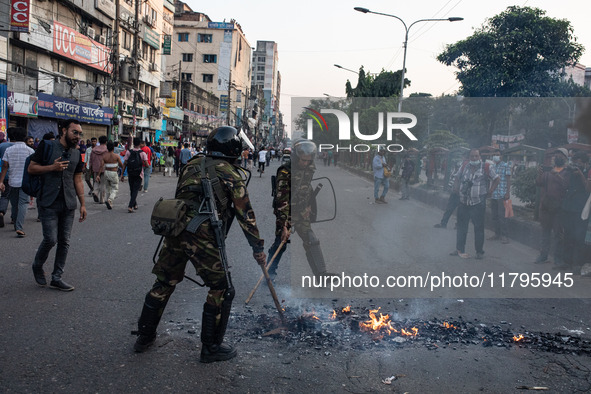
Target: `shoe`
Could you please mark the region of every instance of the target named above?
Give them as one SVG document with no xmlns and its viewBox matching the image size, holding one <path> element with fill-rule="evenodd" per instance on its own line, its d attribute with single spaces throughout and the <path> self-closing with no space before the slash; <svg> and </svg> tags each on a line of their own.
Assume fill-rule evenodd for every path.
<svg viewBox="0 0 591 394">
<path fill-rule="evenodd" d="M 44 271 L 42 267 L 36 268 L 38 267 L 33 266 L 32 268 L 35 280 L 38 285 L 43 287 L 47 285 L 47 281 L 46 280 Z"/>
<path fill-rule="evenodd" d="M 97 195 L 93 193 L 92 196 L 95 203 L 98 203 L 99 201 L 99 199 Z"/>
<path fill-rule="evenodd" d="M 135 211 L 131 208 L 128 208 L 128 213 L 132 213 Z"/>
<path fill-rule="evenodd" d="M 501 238 L 501 236 L 497 235 L 493 235 L 495 236 L 492 236 L 486 239 L 489 240 L 500 240 Z"/>
<path fill-rule="evenodd" d="M 386 200 L 385 202 L 385 197 L 383 196 L 382 195 L 379 199 L 383 204 L 387 204 Z"/>
<path fill-rule="evenodd" d="M 65 291 L 72 291 L 75 289 L 73 285 L 68 284 L 60 279 L 61 280 L 54 281 L 56 280 L 52 280 L 50 283 L 50 287 L 58 290 Z"/>
<path fill-rule="evenodd" d="M 446 229 L 446 225 L 444 225 L 440 223 L 437 224 L 436 225 L 435 223 L 434 228 L 441 228 Z"/>
<path fill-rule="evenodd" d="M 458 256 L 464 259 L 466 259 L 470 257 L 467 253 L 461 252 L 458 250 L 456 250 L 452 252 L 451 251 L 450 256 Z"/>
<path fill-rule="evenodd" d="M 375 203 L 378 204 L 384 204 L 384 202 L 383 202 L 379 199 L 375 199 Z"/>
<path fill-rule="evenodd" d="M 91 196 L 92 195 L 92 191 L 91 189 L 88 193 L 88 196 Z"/>
<path fill-rule="evenodd" d="M 136 353 L 141 353 L 145 351 L 154 344 L 157 334 L 152 334 L 154 335 L 139 335 L 135 343 L 133 348 Z"/>
<path fill-rule="evenodd" d="M 509 244 L 510 242 L 510 240 L 506 237 L 502 236 L 504 237 L 501 237 L 501 243 L 504 244 Z"/>
<path fill-rule="evenodd" d="M 138 204 L 134 205 L 133 209 L 136 210 L 138 210 L 138 205 L 136 205 Z"/>
<path fill-rule="evenodd" d="M 112 209 L 111 200 L 107 200 L 105 203 L 107 207 L 107 209 L 111 210 Z"/>
<path fill-rule="evenodd" d="M 3 228 L 4 226 L 4 213 L 0 213 L 0 228 Z"/>
<path fill-rule="evenodd" d="M 475 259 L 480 260 L 482 260 L 484 256 L 484 252 L 478 252 L 476 255 Z"/>
<path fill-rule="evenodd" d="M 26 235 L 24 231 L 20 230 L 16 230 L 17 237 L 20 238 L 24 238 Z"/>
<path fill-rule="evenodd" d="M 203 344 L 201 349 L 200 362 L 205 363 L 215 362 L 220 361 L 225 361 L 233 358 L 237 356 L 237 351 L 233 346 L 225 344 L 217 345 L 218 344 L 211 345 L 207 345 Z"/>
<path fill-rule="evenodd" d="M 542 255 L 538 256 L 534 263 L 537 264 L 544 264 L 549 263 L 547 256 L 543 256 Z"/>
</svg>

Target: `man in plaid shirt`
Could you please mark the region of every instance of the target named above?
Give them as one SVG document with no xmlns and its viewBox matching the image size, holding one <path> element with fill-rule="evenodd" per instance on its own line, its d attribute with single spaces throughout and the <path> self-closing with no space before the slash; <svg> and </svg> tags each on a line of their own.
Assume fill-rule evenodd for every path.
<svg viewBox="0 0 591 394">
<path fill-rule="evenodd" d="M 471 149 L 469 157 L 469 161 L 463 163 L 459 171 L 454 184 L 454 191 L 460 193 L 460 203 L 458 207 L 457 218 L 457 233 L 456 250 L 451 255 L 469 258 L 469 255 L 465 253 L 465 245 L 467 236 L 469 221 L 472 220 L 474 228 L 475 238 L 476 259 L 482 259 L 484 254 L 483 246 L 484 244 L 484 225 L 486 202 L 486 198 L 491 196 L 501 179 L 488 164 L 482 162 L 479 149 Z"/>
<path fill-rule="evenodd" d="M 511 177 L 511 170 L 510 165 L 506 162 L 502 161 L 500 150 L 493 151 L 493 165 L 491 166 L 496 174 L 499 175 L 500 179 L 498 187 L 493 191 L 490 204 L 492 212 L 492 217 L 495 235 L 489 238 L 489 240 L 500 240 L 504 244 L 510 243 L 507 237 L 507 227 L 505 215 L 504 201 L 510 199 Z"/>
</svg>

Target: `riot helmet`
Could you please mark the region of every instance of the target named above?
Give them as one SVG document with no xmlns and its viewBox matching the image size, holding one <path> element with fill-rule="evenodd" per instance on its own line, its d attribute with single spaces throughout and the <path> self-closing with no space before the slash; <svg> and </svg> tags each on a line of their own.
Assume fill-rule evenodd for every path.
<svg viewBox="0 0 591 394">
<path fill-rule="evenodd" d="M 237 159 L 240 155 L 242 151 L 242 143 L 235 128 L 230 126 L 223 126 L 216 129 L 210 133 L 207 139 L 207 151 L 209 156 L 214 156 L 231 159 Z"/>
<path fill-rule="evenodd" d="M 291 153 L 291 161 L 299 167 L 307 167 L 313 163 L 315 158 L 316 150 L 316 144 L 309 140 L 303 139 L 299 139 L 293 142 Z"/>
</svg>

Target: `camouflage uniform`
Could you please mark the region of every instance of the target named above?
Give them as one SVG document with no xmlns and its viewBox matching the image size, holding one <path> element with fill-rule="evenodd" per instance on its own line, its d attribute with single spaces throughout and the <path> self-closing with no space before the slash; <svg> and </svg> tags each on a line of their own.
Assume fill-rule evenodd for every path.
<svg viewBox="0 0 591 394">
<path fill-rule="evenodd" d="M 313 191 L 311 182 L 315 172 L 316 168 L 313 162 L 303 169 L 297 168 L 292 171 L 293 162 L 289 161 L 278 168 L 276 179 L 276 193 L 274 201 L 274 213 L 276 217 L 276 238 L 274 243 L 269 250 L 268 255 L 269 262 L 281 243 L 281 233 L 284 226 L 291 230 L 292 226 L 295 227 L 295 231 L 304 242 L 304 247 L 308 253 L 309 240 L 310 234 L 315 237 L 311 228 L 311 224 L 313 212 Z M 285 244 L 282 249 L 278 254 L 269 270 L 270 275 L 275 275 L 277 267 L 282 255 L 286 248 Z M 316 269 L 308 257 L 311 266 L 314 270 Z"/>
<path fill-rule="evenodd" d="M 157 262 L 152 271 L 157 278 L 150 295 L 162 302 L 166 302 L 174 290 L 176 285 L 183 280 L 187 260 L 190 260 L 199 275 L 210 289 L 207 298 L 207 303 L 220 307 L 223 300 L 222 296 L 227 286 L 225 273 L 221 264 L 216 240 L 209 221 L 205 221 L 194 234 L 184 230 L 178 238 L 166 237 Z M 227 199 L 227 203 L 224 207 L 216 195 L 216 205 L 226 227 L 235 215 L 253 251 L 259 252 L 264 250 L 263 241 L 260 237 L 252 207 L 248 195 L 245 184 L 236 168 L 224 160 L 216 160 L 215 171 L 221 183 Z M 191 202 L 191 208 L 188 213 L 188 217 L 194 217 L 197 213 L 202 196 L 200 175 L 191 175 L 191 167 L 200 174 L 201 157 L 191 160 L 183 170 L 177 186 L 178 193 L 176 197 Z"/>
</svg>

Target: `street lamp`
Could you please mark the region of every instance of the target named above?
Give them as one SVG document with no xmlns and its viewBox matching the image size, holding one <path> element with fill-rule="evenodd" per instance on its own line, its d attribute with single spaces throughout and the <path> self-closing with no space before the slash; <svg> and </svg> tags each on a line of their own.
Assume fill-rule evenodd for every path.
<svg viewBox="0 0 591 394">
<path fill-rule="evenodd" d="M 344 69 L 343 70 L 349 71 L 358 75 L 359 73 L 359 72 L 346 68 L 337 64 L 334 64 L 334 66 L 340 69 Z"/>
<path fill-rule="evenodd" d="M 411 27 L 417 23 L 421 22 L 432 21 L 448 21 L 450 22 L 461 21 L 465 18 L 457 17 L 453 17 L 442 19 L 423 19 L 417 20 L 412 23 L 407 27 L 406 23 L 399 17 L 394 15 L 372 11 L 366 8 L 360 7 L 355 7 L 354 10 L 364 13 L 369 13 L 391 17 L 395 18 L 402 22 L 404 26 L 405 30 L 404 50 L 403 59 L 403 63 L 401 79 L 400 95 L 399 100 L 398 108 L 398 112 L 401 112 L 401 106 L 402 102 L 404 85 L 405 75 L 405 68 L 407 48 L 408 38 L 408 34 Z"/>
</svg>

